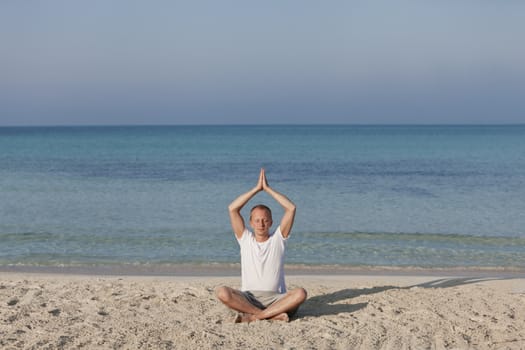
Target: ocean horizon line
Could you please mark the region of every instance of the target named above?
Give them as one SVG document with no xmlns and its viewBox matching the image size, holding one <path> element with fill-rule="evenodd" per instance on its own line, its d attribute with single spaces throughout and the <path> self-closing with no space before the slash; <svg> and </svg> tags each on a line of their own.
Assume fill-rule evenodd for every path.
<svg viewBox="0 0 525 350">
<path fill-rule="evenodd" d="M 136 127 L 272 127 L 276 126 L 283 127 L 333 127 L 341 126 L 356 127 L 500 127 L 525 126 L 525 122 L 521 123 L 266 123 L 210 123 L 195 124 L 187 123 L 165 123 L 151 124 L 147 123 L 141 124 L 135 124 L 133 123 L 127 124 L 43 124 L 25 125 L 21 124 L 11 125 L 0 125 L 0 128 L 107 128 Z"/>
</svg>

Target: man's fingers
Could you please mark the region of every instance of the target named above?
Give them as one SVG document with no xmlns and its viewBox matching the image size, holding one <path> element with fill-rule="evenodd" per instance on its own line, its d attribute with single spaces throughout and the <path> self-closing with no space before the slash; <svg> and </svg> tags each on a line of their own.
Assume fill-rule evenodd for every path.
<svg viewBox="0 0 525 350">
<path fill-rule="evenodd" d="M 267 178 L 266 177 L 264 168 L 261 169 L 262 178 L 262 182 L 264 187 L 268 186 Z"/>
<path fill-rule="evenodd" d="M 261 167 L 261 169 L 257 185 L 257 187 L 259 190 L 263 189 L 264 185 L 264 171 Z"/>
</svg>

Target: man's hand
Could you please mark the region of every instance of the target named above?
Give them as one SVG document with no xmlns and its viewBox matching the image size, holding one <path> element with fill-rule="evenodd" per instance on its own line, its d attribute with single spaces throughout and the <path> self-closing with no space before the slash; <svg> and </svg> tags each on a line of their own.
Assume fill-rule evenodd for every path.
<svg viewBox="0 0 525 350">
<path fill-rule="evenodd" d="M 266 191 L 270 188 L 269 187 L 265 174 L 265 172 L 264 168 L 261 168 L 259 180 L 259 183 L 262 185 L 261 190 Z"/>
<path fill-rule="evenodd" d="M 266 184 L 265 173 L 263 168 L 261 168 L 259 176 L 258 182 L 254 190 L 258 191 L 256 192 L 263 191 L 265 188 Z"/>
</svg>

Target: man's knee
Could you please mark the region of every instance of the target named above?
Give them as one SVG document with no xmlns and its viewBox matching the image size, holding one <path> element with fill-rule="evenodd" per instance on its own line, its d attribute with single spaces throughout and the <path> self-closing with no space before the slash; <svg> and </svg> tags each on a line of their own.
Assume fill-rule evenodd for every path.
<svg viewBox="0 0 525 350">
<path fill-rule="evenodd" d="M 307 293 L 305 289 L 303 288 L 297 288 L 293 290 L 292 291 L 293 295 L 297 303 L 299 304 L 303 303 L 306 299 L 307 297 Z"/>
<path fill-rule="evenodd" d="M 216 296 L 221 302 L 226 303 L 230 301 L 232 297 L 232 292 L 230 288 L 225 286 L 220 286 L 215 289 L 215 294 Z"/>
</svg>

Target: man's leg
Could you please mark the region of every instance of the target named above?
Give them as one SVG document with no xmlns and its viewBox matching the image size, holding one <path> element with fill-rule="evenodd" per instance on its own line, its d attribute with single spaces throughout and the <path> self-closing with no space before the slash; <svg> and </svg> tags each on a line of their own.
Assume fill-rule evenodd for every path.
<svg viewBox="0 0 525 350">
<path fill-rule="evenodd" d="M 296 310 L 306 299 L 307 295 L 306 291 L 302 288 L 298 288 L 287 292 L 285 296 L 276 302 L 271 305 L 267 308 L 256 313 L 252 313 L 242 320 L 244 321 L 251 321 L 267 319 L 286 321 L 290 321 L 287 313 Z"/>
<path fill-rule="evenodd" d="M 216 288 L 215 292 L 218 299 L 224 304 L 228 307 L 236 311 L 252 315 L 263 311 L 249 302 L 240 291 L 226 286 L 222 286 L 217 288 Z"/>
</svg>

